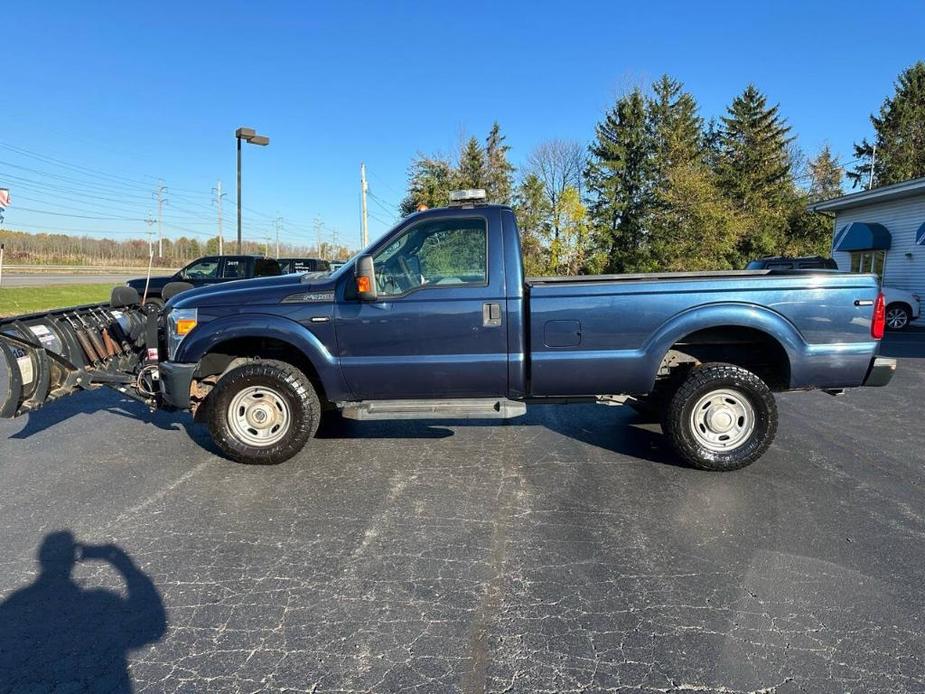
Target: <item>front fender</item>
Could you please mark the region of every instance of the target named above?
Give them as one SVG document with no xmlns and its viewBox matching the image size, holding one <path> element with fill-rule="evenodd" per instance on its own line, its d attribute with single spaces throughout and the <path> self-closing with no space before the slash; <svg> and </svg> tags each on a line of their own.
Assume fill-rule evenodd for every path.
<svg viewBox="0 0 925 694">
<path fill-rule="evenodd" d="M 248 314 L 217 318 L 198 325 L 180 344 L 173 362 L 196 363 L 221 343 L 240 338 L 268 338 L 278 340 L 301 352 L 314 366 L 328 399 L 341 399 L 345 390 L 336 358 L 314 334 L 303 325 L 291 319 L 273 315 L 248 313 Z"/>
</svg>

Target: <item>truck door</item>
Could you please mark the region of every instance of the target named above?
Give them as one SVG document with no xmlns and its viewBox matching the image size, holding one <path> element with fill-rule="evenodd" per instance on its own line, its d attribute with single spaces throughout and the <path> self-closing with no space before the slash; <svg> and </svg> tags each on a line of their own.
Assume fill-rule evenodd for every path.
<svg viewBox="0 0 925 694">
<path fill-rule="evenodd" d="M 373 249 L 378 297 L 376 301 L 345 300 L 337 302 L 335 323 L 340 362 L 346 383 L 357 399 L 382 399 L 464 397 L 499 397 L 507 394 L 507 333 L 505 323 L 504 269 L 500 220 L 497 209 L 450 210 L 412 222 Z"/>
</svg>

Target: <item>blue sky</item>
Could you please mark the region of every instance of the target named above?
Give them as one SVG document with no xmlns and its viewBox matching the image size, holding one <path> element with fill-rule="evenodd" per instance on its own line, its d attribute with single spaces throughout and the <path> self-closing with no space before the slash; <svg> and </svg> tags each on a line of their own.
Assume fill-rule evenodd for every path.
<svg viewBox="0 0 925 694">
<path fill-rule="evenodd" d="M 844 162 L 852 158 L 851 143 L 871 133 L 868 117 L 891 91 L 897 73 L 925 55 L 925 2 L 635 3 L 492 3 L 122 2 L 44 3 L 10 0 L 2 13 L 3 106 L 0 112 L 0 185 L 11 188 L 14 205 L 6 213 L 6 227 L 111 231 L 123 238 L 146 227 L 136 220 L 156 211 L 151 195 L 160 177 L 168 188 L 167 234 L 214 232 L 210 192 L 219 178 L 224 182 L 226 238 L 234 229 L 234 127 L 251 126 L 271 137 L 270 147 L 245 150 L 245 237 L 263 238 L 279 214 L 292 241 L 309 242 L 315 216 L 353 247 L 359 242 L 359 163 L 366 161 L 372 194 L 370 229 L 373 239 L 387 229 L 403 191 L 408 163 L 417 151 L 453 153 L 463 133 L 483 137 L 496 118 L 507 135 L 515 165 L 545 138 L 591 139 L 595 122 L 620 93 L 669 72 L 694 93 L 706 118 L 717 115 L 751 81 L 780 107 L 808 155 L 827 142 Z"/>
</svg>

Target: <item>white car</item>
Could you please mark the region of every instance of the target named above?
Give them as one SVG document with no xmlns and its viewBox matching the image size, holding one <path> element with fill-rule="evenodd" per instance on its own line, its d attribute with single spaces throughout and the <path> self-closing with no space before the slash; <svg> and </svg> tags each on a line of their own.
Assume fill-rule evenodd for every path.
<svg viewBox="0 0 925 694">
<path fill-rule="evenodd" d="M 884 285 L 881 290 L 884 295 L 886 307 L 886 327 L 890 330 L 901 330 L 906 328 L 912 320 L 918 319 L 920 315 L 920 297 L 916 294 Z"/>
</svg>

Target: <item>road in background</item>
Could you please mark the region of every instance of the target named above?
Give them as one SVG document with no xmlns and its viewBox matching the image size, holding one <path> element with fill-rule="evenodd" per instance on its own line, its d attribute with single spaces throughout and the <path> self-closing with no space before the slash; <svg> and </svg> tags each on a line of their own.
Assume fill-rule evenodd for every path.
<svg viewBox="0 0 925 694">
<path fill-rule="evenodd" d="M 51 285 L 89 284 L 110 283 L 114 285 L 121 284 L 129 279 L 145 275 L 145 271 L 132 271 L 131 273 L 115 274 L 59 274 L 55 273 L 41 274 L 7 275 L 4 271 L 1 288 L 26 287 L 41 287 Z M 169 273 L 151 273 L 155 274 L 171 274 Z"/>
<path fill-rule="evenodd" d="M 77 284 L 93 284 L 104 283 L 121 284 L 128 279 L 145 276 L 147 268 L 92 267 L 84 266 L 71 267 L 61 265 L 41 266 L 4 265 L 0 288 Z M 177 268 L 154 267 L 151 276 L 167 276 L 177 272 Z"/>
<path fill-rule="evenodd" d="M 185 413 L 155 413 L 105 390 L 68 398 L 22 419 L 0 422 L 0 643 L 3 677 L 0 692 L 28 690 L 31 672 L 61 671 L 61 687 L 79 688 L 77 677 L 114 676 L 127 668 L 136 691 L 463 691 L 776 692 L 925 692 L 925 437 L 920 404 L 925 387 L 925 334 L 908 333 L 885 343 L 884 353 L 903 355 L 895 380 L 886 388 L 857 389 L 838 399 L 819 392 L 782 394 L 780 432 L 764 459 L 737 473 L 706 473 L 677 465 L 656 426 L 640 420 L 628 407 L 542 406 L 504 424 L 454 421 L 354 422 L 332 418 L 306 451 L 281 466 L 243 466 L 218 458 L 206 432 Z M 84 543 L 117 545 L 110 559 L 60 551 L 63 529 Z M 62 566 L 74 572 L 62 591 Z"/>
</svg>

